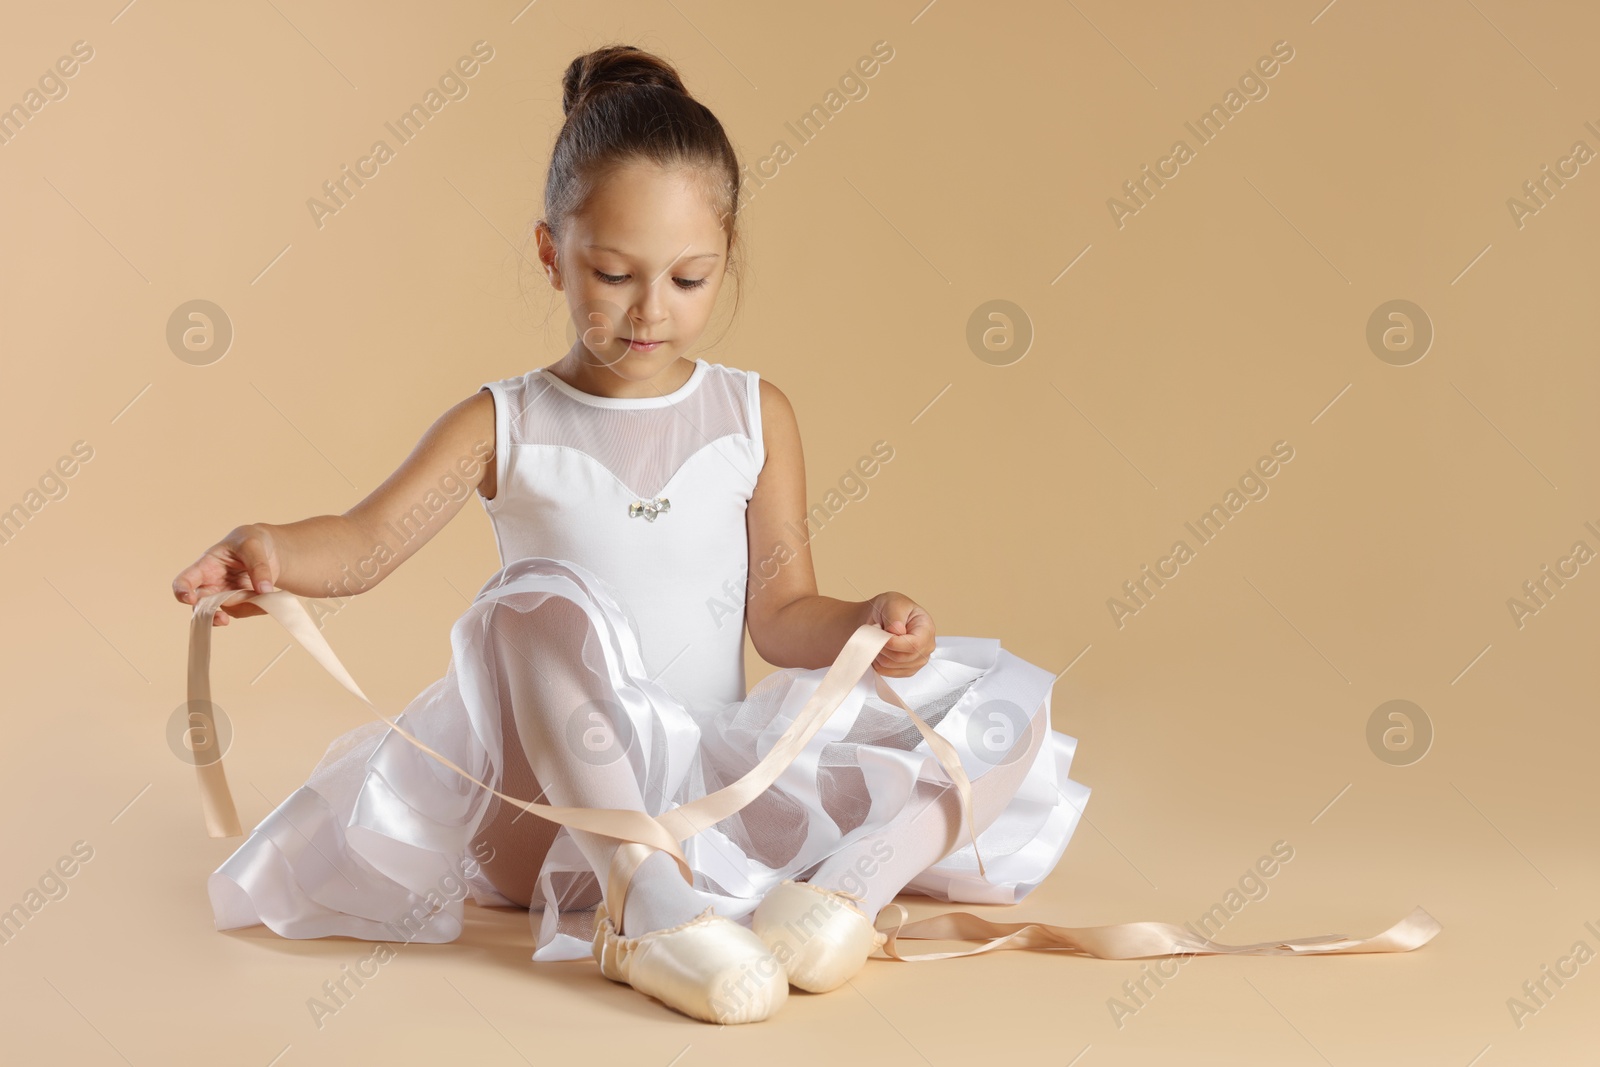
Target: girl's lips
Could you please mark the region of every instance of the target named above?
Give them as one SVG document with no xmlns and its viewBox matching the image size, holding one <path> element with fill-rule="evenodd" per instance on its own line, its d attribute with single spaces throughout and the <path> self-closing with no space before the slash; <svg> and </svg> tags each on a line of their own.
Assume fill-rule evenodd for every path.
<svg viewBox="0 0 1600 1067">
<path fill-rule="evenodd" d="M 652 349 L 662 343 L 661 341 L 640 341 L 630 339 L 628 343 L 632 349 L 647 350 Z"/>
</svg>

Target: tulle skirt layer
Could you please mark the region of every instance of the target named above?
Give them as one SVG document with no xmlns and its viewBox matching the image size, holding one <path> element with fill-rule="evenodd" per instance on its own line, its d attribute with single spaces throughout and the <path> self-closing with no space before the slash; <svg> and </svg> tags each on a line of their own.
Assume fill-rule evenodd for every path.
<svg viewBox="0 0 1600 1067">
<path fill-rule="evenodd" d="M 481 905 L 528 906 L 539 961 L 589 958 L 599 881 L 566 829 L 540 820 L 545 851 L 513 898 L 502 892 L 507 865 L 483 832 L 504 803 L 375 720 L 337 737 L 304 783 L 263 819 L 207 880 L 217 929 L 264 924 L 284 938 L 346 936 L 370 940 L 448 943 L 461 935 L 466 897 Z M 646 675 L 632 613 L 598 575 L 570 561 L 529 556 L 496 571 L 451 629 L 452 657 L 445 675 L 418 694 L 396 721 L 414 736 L 486 783 L 527 800 L 552 801 L 507 787 L 510 672 L 536 669 L 540 649 L 517 629 L 547 597 L 563 597 L 582 608 L 591 626 L 581 656 L 621 742 L 609 758 L 627 759 L 651 815 L 694 800 L 739 779 L 771 748 L 816 688 L 826 670 L 780 669 L 758 682 L 744 700 L 719 707 L 688 707 Z M 973 782 L 1027 750 L 1029 729 L 1049 729 L 1007 806 L 977 837 L 988 877 L 980 876 L 970 840 L 918 874 L 904 891 L 952 902 L 1014 904 L 1038 886 L 1061 859 L 1091 791 L 1068 776 L 1077 741 L 1049 727 L 1052 674 L 1005 651 L 996 639 L 941 635 L 929 662 L 913 676 L 884 681 L 954 747 Z M 919 781 L 945 786 L 950 780 L 907 715 L 876 695 L 869 671 L 775 783 L 743 809 L 683 843 L 698 893 L 719 913 L 744 922 L 766 891 L 786 878 L 803 878 L 838 850 L 879 832 L 916 800 Z M 508 804 L 523 825 L 538 818 Z M 584 744 L 579 721 L 573 743 Z"/>
</svg>

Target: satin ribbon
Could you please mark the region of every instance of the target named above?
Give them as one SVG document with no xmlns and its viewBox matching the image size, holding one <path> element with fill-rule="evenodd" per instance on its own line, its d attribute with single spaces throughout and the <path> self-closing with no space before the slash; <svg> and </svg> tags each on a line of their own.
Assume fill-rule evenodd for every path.
<svg viewBox="0 0 1600 1067">
<path fill-rule="evenodd" d="M 383 716 L 358 687 L 312 621 L 298 597 L 286 591 L 227 590 L 201 597 L 191 617 L 188 674 L 188 703 L 203 813 L 210 837 L 240 836 L 242 832 L 218 751 L 209 679 L 210 652 L 214 613 L 227 603 L 255 603 L 281 624 L 326 670 L 402 737 L 439 762 L 505 800 L 541 818 L 619 840 L 607 878 L 606 911 L 620 919 L 632 874 L 654 848 L 672 855 L 686 880 L 692 881 L 692 871 L 679 843 L 743 808 L 777 779 L 845 698 L 892 635 L 872 623 L 857 628 L 791 725 L 751 771 L 726 787 L 653 817 L 642 811 L 546 805 L 515 798 L 493 789 Z M 875 925 L 886 938 L 879 950 L 890 959 L 915 962 L 1015 949 L 1053 950 L 1104 959 L 1224 954 L 1253 955 L 1301 955 L 1410 951 L 1430 941 L 1443 927 L 1420 906 L 1381 933 L 1363 939 L 1334 934 L 1240 945 L 1222 944 L 1175 924 L 1149 921 L 1072 928 L 1037 922 L 994 922 L 971 912 L 949 911 L 909 923 L 904 906 L 891 902 L 902 918 L 891 926 Z M 968 834 L 977 853 L 969 780 L 952 745 L 932 729 L 874 672 L 878 697 L 906 712 L 946 771 L 958 793 Z M 899 950 L 899 940 L 982 941 L 968 950 L 906 954 Z M 980 874 L 985 874 L 981 855 L 977 857 Z"/>
<path fill-rule="evenodd" d="M 1303 955 L 1411 951 L 1429 942 L 1443 927 L 1420 906 L 1381 933 L 1365 938 L 1350 938 L 1344 935 L 1324 935 L 1240 945 L 1218 943 L 1187 928 L 1168 923 L 1148 921 L 1075 928 L 1036 922 L 994 922 L 969 912 L 951 911 L 906 924 L 907 909 L 892 901 L 886 908 L 897 908 L 903 918 L 891 928 L 877 927 L 887 938 L 881 949 L 886 956 L 903 961 L 937 960 L 1007 949 L 1045 949 L 1104 959 L 1223 954 L 1250 955 Z M 907 955 L 900 952 L 896 941 L 903 939 L 985 942 L 978 947 L 962 951 L 935 952 Z"/>
<path fill-rule="evenodd" d="M 693 874 L 679 844 L 748 805 L 780 776 L 851 691 L 893 634 L 871 623 L 858 626 L 795 719 L 767 753 L 748 773 L 721 789 L 652 817 L 643 811 L 548 805 L 509 796 L 484 783 L 383 715 L 353 680 L 295 595 L 281 589 L 259 594 L 248 590 L 225 590 L 200 597 L 191 616 L 188 671 L 188 710 L 204 817 L 210 837 L 240 836 L 242 831 L 217 746 L 209 673 L 213 616 L 225 604 L 253 603 L 277 620 L 312 657 L 398 734 L 437 761 L 498 796 L 538 817 L 619 840 L 607 878 L 607 911 L 620 920 L 633 873 L 654 848 L 672 854 L 687 882 Z M 955 748 L 912 710 L 876 672 L 872 672 L 878 697 L 906 712 L 955 786 L 975 853 L 977 836 L 971 813 L 971 786 Z"/>
</svg>

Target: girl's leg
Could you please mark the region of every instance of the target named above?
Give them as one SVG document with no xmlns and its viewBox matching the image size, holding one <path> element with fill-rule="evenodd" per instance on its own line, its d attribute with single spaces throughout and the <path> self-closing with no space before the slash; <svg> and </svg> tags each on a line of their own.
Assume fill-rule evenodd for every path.
<svg viewBox="0 0 1600 1067">
<path fill-rule="evenodd" d="M 636 776 L 620 745 L 605 745 L 613 725 L 604 709 L 621 708 L 604 677 L 598 636 L 580 605 L 559 595 L 549 595 L 527 612 L 501 605 L 492 610 L 490 625 L 504 720 L 506 704 L 516 729 L 505 734 L 507 785 L 501 789 L 511 795 L 554 805 L 647 810 Z M 686 922 L 705 908 L 668 855 L 655 851 L 640 865 L 629 887 L 620 932 L 630 937 Z M 500 801 L 504 823 L 495 829 L 511 833 L 510 857 L 495 859 L 509 882 L 529 895 L 544 856 L 522 842 L 553 838 L 557 825 Z M 604 885 L 617 840 L 568 826 L 567 830 Z M 527 783 L 510 779 L 517 766 L 529 769 Z M 544 796 L 534 793 L 535 783 L 544 783 Z M 514 747 L 520 747 L 521 762 L 512 758 Z"/>
<path fill-rule="evenodd" d="M 860 839 L 823 861 L 809 881 L 819 886 L 865 896 L 859 907 L 873 921 L 882 907 L 894 899 L 912 879 L 969 840 L 961 814 L 959 798 L 953 787 L 919 781 L 907 807 L 878 833 Z M 1049 722 L 1042 702 L 1026 735 L 1019 738 L 1005 759 L 972 782 L 972 813 L 975 830 L 980 833 L 993 823 L 1017 793 L 1048 734 Z"/>
<path fill-rule="evenodd" d="M 497 796 L 491 799 L 490 806 L 477 836 L 472 843 L 471 855 L 477 858 L 484 874 L 499 892 L 521 907 L 530 906 L 537 877 L 560 826 L 529 813 Z M 503 691 L 500 703 L 504 769 L 498 789 L 512 796 L 540 803 L 551 803 L 532 771 L 521 741 L 510 700 Z"/>
</svg>

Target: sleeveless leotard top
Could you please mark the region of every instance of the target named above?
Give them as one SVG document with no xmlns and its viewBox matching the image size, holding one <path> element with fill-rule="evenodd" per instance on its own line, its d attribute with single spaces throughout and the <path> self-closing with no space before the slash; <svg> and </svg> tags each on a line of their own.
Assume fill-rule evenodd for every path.
<svg viewBox="0 0 1600 1067">
<path fill-rule="evenodd" d="M 634 619 L 647 672 L 697 716 L 746 698 L 743 649 L 748 552 L 745 512 L 764 462 L 757 373 L 697 359 L 689 380 L 668 394 L 638 398 L 610 398 L 584 393 L 541 368 L 484 385 L 494 397 L 497 488 L 494 500 L 481 499 L 493 526 L 502 565 L 532 555 L 575 562 L 607 581 Z"/>
</svg>

